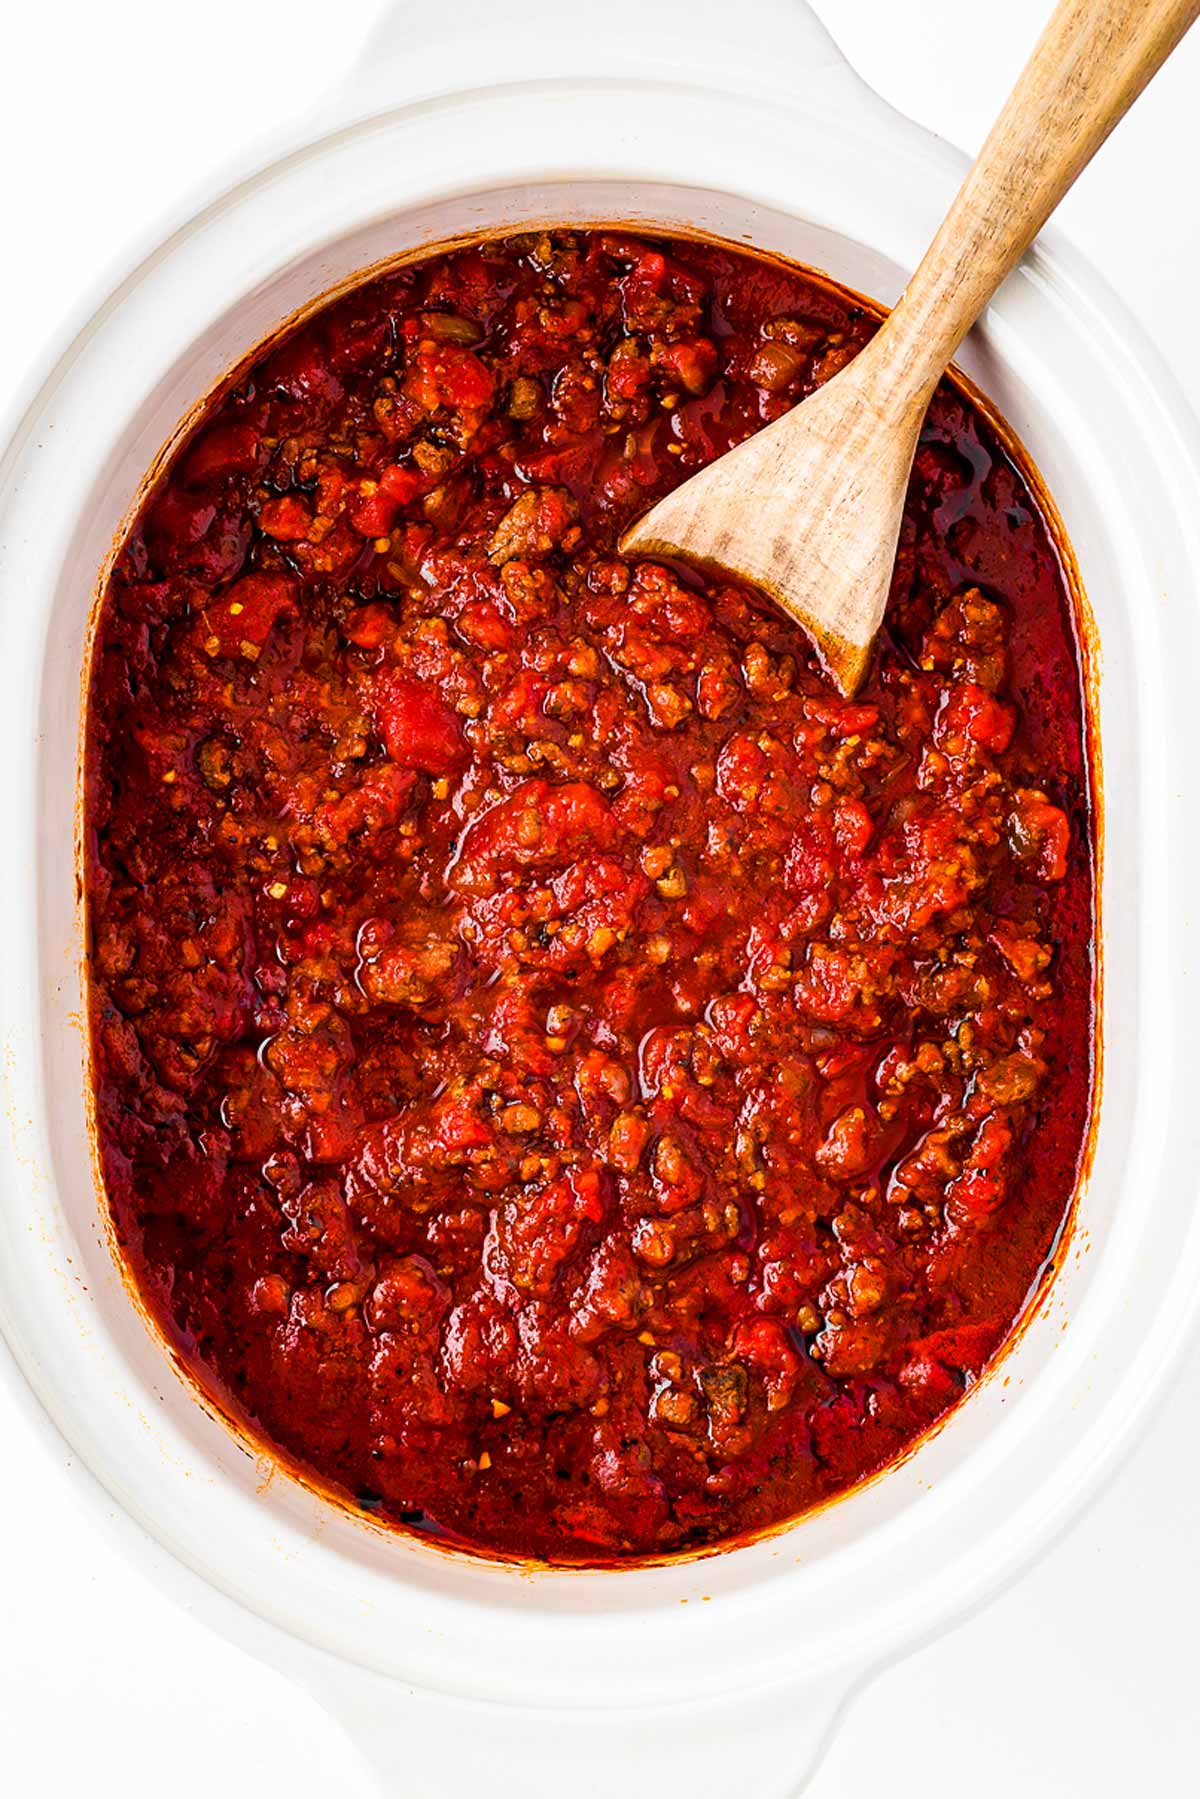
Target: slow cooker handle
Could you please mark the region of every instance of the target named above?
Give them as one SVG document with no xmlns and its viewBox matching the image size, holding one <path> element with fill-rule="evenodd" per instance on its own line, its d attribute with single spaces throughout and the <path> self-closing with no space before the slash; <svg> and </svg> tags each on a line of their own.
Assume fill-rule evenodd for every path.
<svg viewBox="0 0 1200 1799">
<path fill-rule="evenodd" d="M 344 81 L 336 99 L 337 111 L 364 116 L 420 95 L 556 77 L 657 78 L 674 83 L 709 80 L 723 88 L 738 87 L 778 99 L 794 100 L 798 82 L 861 90 L 865 87 L 805 0 L 748 0 L 738 8 L 723 0 L 638 0 L 635 26 L 624 9 L 564 5 L 562 0 L 457 0 L 454 6 L 432 7 L 409 0 L 391 0 Z"/>
<path fill-rule="evenodd" d="M 740 1793 L 751 1799 L 795 1799 L 807 1788 L 856 1686 L 848 1674 L 789 1690 L 734 1695 L 727 1699 L 654 1710 L 652 1691 L 638 1710 L 571 1711 L 508 1707 L 421 1693 L 343 1663 L 325 1668 L 318 1682 L 305 1683 L 343 1726 L 369 1766 L 382 1799 L 560 1799 L 609 1799 L 617 1792 L 652 1791 L 667 1799 L 727 1799 Z"/>
</svg>

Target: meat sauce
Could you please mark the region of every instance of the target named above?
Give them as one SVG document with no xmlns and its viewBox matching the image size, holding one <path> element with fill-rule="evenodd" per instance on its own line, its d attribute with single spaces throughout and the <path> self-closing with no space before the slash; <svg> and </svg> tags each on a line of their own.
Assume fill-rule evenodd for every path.
<svg viewBox="0 0 1200 1799">
<path fill-rule="evenodd" d="M 921 435 L 886 625 L 865 690 L 848 702 L 826 683 L 800 630 L 753 593 L 615 551 L 621 529 L 668 488 L 800 400 L 853 356 L 878 323 L 862 302 L 802 270 L 716 245 L 598 230 L 473 243 L 384 275 L 326 306 L 244 368 L 172 458 L 118 552 L 99 614 L 87 725 L 86 854 L 97 1124 L 109 1203 L 139 1290 L 183 1360 L 229 1409 L 309 1474 L 384 1520 L 478 1552 L 572 1562 L 696 1550 L 782 1523 L 885 1466 L 969 1390 L 1023 1311 L 1067 1215 L 1089 1121 L 1093 1000 L 1090 787 L 1079 652 L 1064 572 L 1031 484 L 962 389 L 943 383 Z"/>
</svg>

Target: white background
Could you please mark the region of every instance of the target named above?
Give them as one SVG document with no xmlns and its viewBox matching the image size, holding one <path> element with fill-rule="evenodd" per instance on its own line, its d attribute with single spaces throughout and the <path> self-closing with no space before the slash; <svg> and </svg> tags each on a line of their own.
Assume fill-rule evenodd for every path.
<svg viewBox="0 0 1200 1799">
<path fill-rule="evenodd" d="M 1200 1350 L 1116 1482 L 1065 1542 L 987 1612 L 880 1678 L 858 1699 L 811 1791 L 812 1799 L 917 1799 L 1084 1799 L 1200 1791 L 1200 1710 L 1195 1620 L 1200 1603 Z M 97 269 L 105 269 L 127 241 L 267 126 L 305 108 L 346 63 L 386 0 L 336 6 L 328 0 L 58 0 L 58 4 L 10 3 L 4 10 L 3 211 L 0 295 L 0 408 Z M 0 1792 L 189 1799 L 256 1799 L 267 1785 L 300 1799 L 336 1790 L 340 1799 L 366 1799 L 366 1783 L 335 1726 L 281 1678 L 216 1638 L 157 1594 L 117 1556 L 80 1504 L 65 1451 L 49 1449 L 0 1390 Z M 1200 203 L 1200 26 L 1065 203 L 1060 220 L 1147 324 L 1200 407 Z M 974 149 L 1051 8 L 1050 0 L 813 0 L 858 69 L 893 103 L 958 143 Z"/>
</svg>

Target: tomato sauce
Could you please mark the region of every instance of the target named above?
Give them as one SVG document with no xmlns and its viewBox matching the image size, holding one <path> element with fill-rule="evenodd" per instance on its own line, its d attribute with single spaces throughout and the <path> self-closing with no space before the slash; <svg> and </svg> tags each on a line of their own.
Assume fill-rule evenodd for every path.
<svg viewBox="0 0 1200 1799">
<path fill-rule="evenodd" d="M 210 406 L 160 477 L 118 553 L 98 619 L 87 728 L 86 854 L 97 1124 L 109 1203 L 139 1289 L 183 1360 L 223 1403 L 290 1459 L 380 1519 L 483 1553 L 586 1562 L 706 1548 L 788 1520 L 889 1463 L 967 1391 L 1012 1328 L 1054 1247 L 1070 1203 L 1089 1120 L 1093 1007 L 1090 787 L 1079 653 L 1065 576 L 1031 484 L 963 390 L 943 383 L 921 436 L 886 626 L 864 692 L 847 702 L 823 678 L 802 632 L 752 592 L 615 551 L 621 529 L 669 487 L 794 404 L 852 357 L 878 323 L 857 299 L 801 270 L 720 246 L 601 230 L 472 243 L 364 283 L 258 354 Z"/>
</svg>

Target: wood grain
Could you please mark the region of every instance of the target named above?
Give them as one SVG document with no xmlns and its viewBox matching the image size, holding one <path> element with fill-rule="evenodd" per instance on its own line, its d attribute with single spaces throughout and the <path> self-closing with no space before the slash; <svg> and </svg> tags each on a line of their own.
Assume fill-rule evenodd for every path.
<svg viewBox="0 0 1200 1799">
<path fill-rule="evenodd" d="M 855 360 L 801 405 L 680 486 L 623 536 L 625 553 L 675 556 L 726 570 L 766 591 L 810 632 L 830 675 L 847 694 L 861 683 L 887 600 L 911 463 L 929 398 L 964 336 L 1071 185 L 1197 17 L 1200 0 L 1062 0 L 902 298 L 880 330 Z"/>
</svg>

